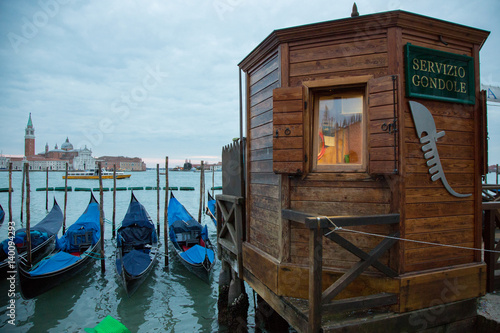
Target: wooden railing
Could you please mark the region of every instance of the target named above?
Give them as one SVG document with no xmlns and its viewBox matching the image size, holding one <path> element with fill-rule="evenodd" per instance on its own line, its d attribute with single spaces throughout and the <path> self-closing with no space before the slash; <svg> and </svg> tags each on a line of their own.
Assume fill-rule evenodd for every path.
<svg viewBox="0 0 500 333">
<path fill-rule="evenodd" d="M 216 196 L 216 210 L 217 232 L 217 247 L 219 261 L 223 258 L 230 264 L 235 272 L 238 272 L 239 278 L 242 279 L 243 270 L 242 247 L 244 232 L 243 222 L 244 212 L 243 197 L 221 194 Z M 231 258 L 230 255 L 226 257 L 223 248 L 233 254 L 235 258 Z"/>
<path fill-rule="evenodd" d="M 377 260 L 396 243 L 399 231 L 393 232 L 381 241 L 374 249 L 367 253 L 332 230 L 336 227 L 347 227 L 386 224 L 399 224 L 400 214 L 390 214 L 370 216 L 350 216 L 322 217 L 291 210 L 282 210 L 282 218 L 304 224 L 309 230 L 309 299 L 308 332 L 319 332 L 321 325 L 322 312 L 341 309 L 343 310 L 375 307 L 394 304 L 397 302 L 397 295 L 386 293 L 331 302 L 335 297 L 371 265 L 389 277 L 395 277 L 399 274 L 395 271 Z M 323 235 L 361 259 L 322 293 L 322 268 L 323 246 L 322 240 Z"/>
<path fill-rule="evenodd" d="M 482 208 L 484 212 L 483 237 L 484 243 L 484 249 L 487 250 L 500 251 L 500 243 L 495 246 L 495 237 L 496 229 L 500 227 L 500 201 L 493 202 L 482 202 Z M 495 270 L 500 269 L 500 265 L 498 262 L 500 255 L 499 253 L 485 251 L 484 256 L 485 263 L 487 264 L 487 292 L 493 292 L 495 289 Z"/>
</svg>

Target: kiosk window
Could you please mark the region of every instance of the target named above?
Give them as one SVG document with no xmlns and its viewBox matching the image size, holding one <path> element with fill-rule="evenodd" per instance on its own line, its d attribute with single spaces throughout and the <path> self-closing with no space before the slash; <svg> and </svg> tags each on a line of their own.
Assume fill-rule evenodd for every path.
<svg viewBox="0 0 500 333">
<path fill-rule="evenodd" d="M 320 171 L 356 171 L 362 168 L 364 156 L 364 139 L 365 135 L 364 116 L 364 89 L 353 89 L 337 90 L 333 91 L 324 91 L 316 93 L 314 97 L 313 132 L 313 169 Z"/>
</svg>

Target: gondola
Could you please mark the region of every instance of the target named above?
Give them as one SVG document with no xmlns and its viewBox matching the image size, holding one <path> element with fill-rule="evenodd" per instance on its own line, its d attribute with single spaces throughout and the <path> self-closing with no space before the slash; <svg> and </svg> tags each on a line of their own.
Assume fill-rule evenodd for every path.
<svg viewBox="0 0 500 333">
<path fill-rule="evenodd" d="M 117 271 L 128 295 L 131 296 L 145 279 L 153 268 L 157 261 L 158 249 L 158 240 L 155 226 L 144 206 L 140 203 L 132 192 L 131 199 L 128 209 L 120 227 L 117 232 L 116 265 Z"/>
<path fill-rule="evenodd" d="M 96 253 L 100 247 L 100 226 L 99 221 L 100 217 L 99 204 L 91 192 L 91 199 L 86 209 L 76 222 L 69 227 L 61 238 L 57 239 L 56 246 L 53 252 L 47 256 L 31 268 L 28 267 L 26 261 L 21 259 L 17 258 L 19 282 L 21 294 L 24 299 L 31 299 L 55 287 L 68 280 L 79 273 L 100 254 Z"/>
<path fill-rule="evenodd" d="M 31 252 L 32 262 L 35 263 L 54 250 L 57 234 L 62 226 L 63 218 L 63 214 L 55 198 L 52 209 L 40 222 L 30 228 L 31 242 Z M 27 241 L 26 227 L 15 231 L 14 237 L 11 239 L 8 238 L 1 242 L 0 251 L 0 279 L 4 279 L 7 275 L 7 271 L 15 271 L 15 251 L 21 258 L 25 259 L 27 255 Z M 10 251 L 10 259 L 9 256 L 9 241 L 12 241 Z"/>
<path fill-rule="evenodd" d="M 208 191 L 208 199 L 207 203 L 206 214 L 210 216 L 210 217 L 216 226 L 217 225 L 216 216 L 216 201 Z"/>
<path fill-rule="evenodd" d="M 210 274 L 215 262 L 215 256 L 214 249 L 209 239 L 208 234 L 207 226 L 203 226 L 195 220 L 180 202 L 171 194 L 168 207 L 168 214 L 169 236 L 171 242 L 179 258 L 186 268 L 205 281 L 209 280 Z"/>
</svg>

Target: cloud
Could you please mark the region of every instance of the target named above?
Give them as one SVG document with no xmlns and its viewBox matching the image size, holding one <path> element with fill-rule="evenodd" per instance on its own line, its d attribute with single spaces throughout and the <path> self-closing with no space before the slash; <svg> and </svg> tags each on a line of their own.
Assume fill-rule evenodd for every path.
<svg viewBox="0 0 500 333">
<path fill-rule="evenodd" d="M 238 63 L 275 29 L 346 17 L 350 16 L 352 1 L 269 1 L 217 0 L 202 2 L 192 0 L 154 1 L 120 0 L 99 1 L 77 0 L 42 0 L 37 2 L 23 1 L 0 1 L 0 149 L 5 154 L 22 154 L 24 147 L 24 128 L 31 111 L 36 132 L 36 152 L 43 151 L 46 142 L 52 147 L 63 142 L 67 136 L 76 148 L 86 144 L 93 150 L 94 156 L 109 155 L 138 156 L 148 160 L 163 159 L 167 155 L 173 160 L 207 156 L 220 156 L 222 147 L 239 135 Z M 481 59 L 482 75 L 492 82 L 500 81 L 500 71 L 496 57 L 500 43 L 496 36 L 499 26 L 496 16 L 500 6 L 497 1 L 482 2 L 474 1 L 385 1 L 356 1 L 361 14 L 401 9 L 494 31 L 482 49 Z M 150 77 L 154 71 L 163 75 L 156 81 Z"/>
</svg>

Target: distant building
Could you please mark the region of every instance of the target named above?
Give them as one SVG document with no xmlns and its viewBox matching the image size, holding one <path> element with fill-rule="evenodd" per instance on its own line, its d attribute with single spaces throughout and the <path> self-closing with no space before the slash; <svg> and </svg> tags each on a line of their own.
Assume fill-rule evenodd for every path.
<svg viewBox="0 0 500 333">
<path fill-rule="evenodd" d="M 27 157 L 34 156 L 35 154 L 35 139 L 34 130 L 35 130 L 33 126 L 31 117 L 31 113 L 30 112 L 29 118 L 26 129 L 25 130 L 25 156 Z"/>
<path fill-rule="evenodd" d="M 102 167 L 108 170 L 113 170 L 114 165 L 116 165 L 117 170 L 126 171 L 146 171 L 146 165 L 141 158 L 137 157 L 132 157 L 134 158 L 129 157 L 119 156 L 102 156 L 96 159 L 102 163 Z"/>
<path fill-rule="evenodd" d="M 95 169 L 95 159 L 91 156 L 92 152 L 86 147 L 82 149 L 74 149 L 68 138 L 60 147 L 56 144 L 54 149 L 50 150 L 47 142 L 44 152 L 35 155 L 35 130 L 30 113 L 27 125 L 25 129 L 25 157 L 0 157 L 0 169 L 8 169 L 11 161 L 14 170 L 22 170 L 24 164 L 28 163 L 30 170 L 57 170 L 61 171 L 65 170 L 67 165 L 70 170 L 78 170 Z"/>
</svg>

